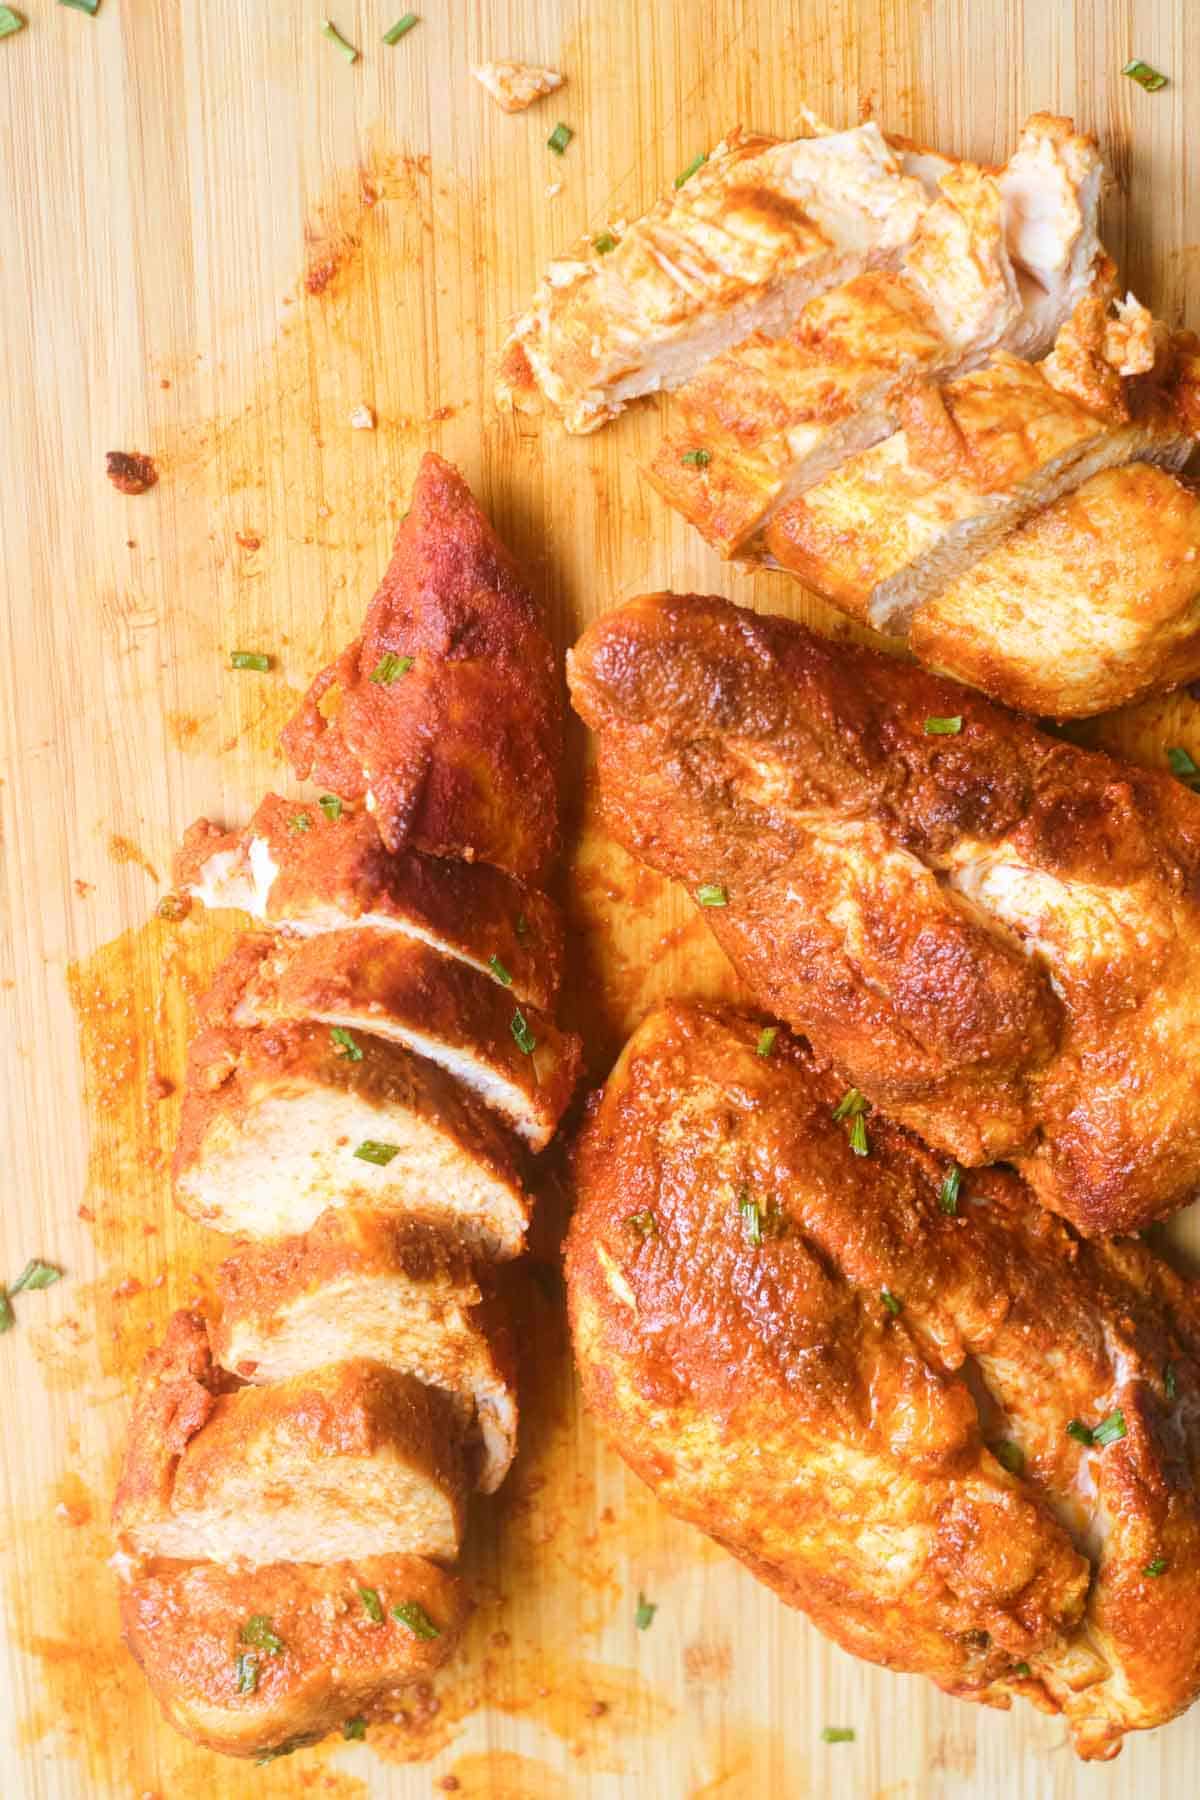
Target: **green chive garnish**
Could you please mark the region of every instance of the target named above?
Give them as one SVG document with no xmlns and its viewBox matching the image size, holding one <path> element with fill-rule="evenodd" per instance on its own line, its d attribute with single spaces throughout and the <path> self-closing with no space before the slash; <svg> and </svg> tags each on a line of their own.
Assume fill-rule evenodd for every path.
<svg viewBox="0 0 1200 1800">
<path fill-rule="evenodd" d="M 312 828 L 312 819 L 308 813 L 303 811 L 290 816 L 287 822 L 287 828 L 290 834 L 303 834 L 309 832 Z"/>
<path fill-rule="evenodd" d="M 1167 77 L 1142 60 L 1135 58 L 1123 66 L 1122 74 L 1133 80 L 1146 91 L 1150 93 L 1157 92 L 1167 84 Z"/>
<path fill-rule="evenodd" d="M 834 1122 L 840 1122 L 847 1118 L 852 1118 L 868 1111 L 869 1104 L 859 1089 L 851 1087 L 834 1108 L 831 1115 Z"/>
<path fill-rule="evenodd" d="M 856 1735 L 854 1728 L 825 1726 L 821 1732 L 821 1741 L 827 1744 L 835 1744 L 855 1741 Z"/>
<path fill-rule="evenodd" d="M 887 1311 L 893 1316 L 898 1316 L 902 1309 L 902 1302 L 886 1287 L 880 1291 L 880 1298 Z"/>
<path fill-rule="evenodd" d="M 766 1027 L 760 1034 L 756 1047 L 756 1054 L 761 1058 L 768 1058 L 772 1053 L 778 1034 L 778 1027 Z"/>
<path fill-rule="evenodd" d="M 76 10 L 81 10 L 93 16 L 98 12 L 100 0 L 58 0 L 58 4 L 66 6 Z"/>
<path fill-rule="evenodd" d="M 564 123 L 558 122 L 547 140 L 548 147 L 557 155 L 562 157 L 575 132 Z"/>
<path fill-rule="evenodd" d="M 355 1150 L 353 1154 L 358 1159 L 380 1166 L 387 1166 L 399 1152 L 399 1146 L 365 1139 Z"/>
<path fill-rule="evenodd" d="M 747 1240 L 755 1248 L 762 1245 L 762 1216 L 758 1203 L 749 1197 L 748 1192 L 744 1191 L 739 1198 L 738 1204 Z"/>
<path fill-rule="evenodd" d="M 537 1041 L 519 1007 L 514 1012 L 510 1025 L 512 1035 L 519 1049 L 526 1055 L 531 1055 L 536 1047 Z"/>
<path fill-rule="evenodd" d="M 728 897 L 726 889 L 722 886 L 717 884 L 706 884 L 697 889 L 695 898 L 702 907 L 725 907 L 728 903 Z"/>
<path fill-rule="evenodd" d="M 1151 1577 L 1159 1577 L 1167 1570 L 1168 1563 L 1166 1558 L 1159 1556 L 1152 1559 L 1144 1568 L 1144 1573 Z"/>
<path fill-rule="evenodd" d="M 497 955 L 493 955 L 489 960 L 488 968 L 498 982 L 507 988 L 512 985 L 512 977 L 510 973 Z"/>
<path fill-rule="evenodd" d="M 339 797 L 329 794 L 321 796 L 318 801 L 318 805 L 327 818 L 333 822 L 340 820 L 343 812 L 343 802 Z"/>
<path fill-rule="evenodd" d="M 250 670 L 258 672 L 268 672 L 271 666 L 271 658 L 268 654 L 243 651 L 232 651 L 231 656 L 231 668 L 238 670 Z"/>
<path fill-rule="evenodd" d="M 1009 1440 L 1000 1440 L 990 1445 L 990 1449 L 998 1462 L 1010 1473 L 1018 1475 L 1023 1472 L 1025 1459 L 1024 1454 L 1018 1445 Z"/>
<path fill-rule="evenodd" d="M 236 1691 L 240 1694 L 253 1693 L 257 1689 L 259 1677 L 259 1659 L 254 1653 L 242 1652 L 235 1657 L 235 1673 Z"/>
<path fill-rule="evenodd" d="M 514 928 L 517 936 L 519 940 L 523 941 L 529 936 L 531 928 L 525 915 L 523 913 L 518 915 L 515 921 Z"/>
<path fill-rule="evenodd" d="M 359 1593 L 364 1609 L 373 1623 L 380 1625 L 384 1624 L 384 1611 L 377 1590 L 366 1587 L 359 1587 Z"/>
<path fill-rule="evenodd" d="M 0 5 L 0 37 L 14 34 L 25 28 L 26 22 L 25 17 L 6 5 Z"/>
<path fill-rule="evenodd" d="M 701 153 L 675 178 L 674 185 L 676 189 L 681 188 L 708 160 L 708 153 Z"/>
<path fill-rule="evenodd" d="M 374 684 L 389 685 L 409 672 L 415 659 L 411 656 L 401 656 L 388 651 L 380 659 L 369 678 Z"/>
<path fill-rule="evenodd" d="M 396 1605 L 391 1609 L 393 1617 L 419 1638 L 432 1641 L 441 1635 L 440 1628 L 436 1626 L 426 1611 L 418 1602 L 412 1601 Z"/>
<path fill-rule="evenodd" d="M 866 1127 L 865 1118 L 862 1113 L 857 1113 L 853 1119 L 849 1134 L 849 1144 L 853 1153 L 861 1157 L 869 1156 L 870 1148 Z"/>
<path fill-rule="evenodd" d="M 1098 1447 L 1106 1447 L 1126 1436 L 1126 1425 L 1122 1409 L 1116 1409 L 1105 1418 L 1093 1431 L 1093 1443 Z"/>
<path fill-rule="evenodd" d="M 599 255 L 606 255 L 616 248 L 617 241 L 611 233 L 605 232 L 593 239 L 593 247 Z"/>
<path fill-rule="evenodd" d="M 262 1766 L 293 1754 L 302 1746 L 299 1742 L 289 1742 L 264 1752 L 255 1758 L 255 1766 Z"/>
<path fill-rule="evenodd" d="M 1032 1673 L 1031 1667 L 1028 1662 L 1022 1661 L 1015 1665 L 1014 1672 L 1017 1676 L 1024 1677 L 1030 1677 Z"/>
<path fill-rule="evenodd" d="M 694 448 L 683 453 L 680 460 L 683 465 L 701 468 L 705 467 L 711 462 L 711 452 L 703 448 Z"/>
<path fill-rule="evenodd" d="M 241 1642 L 263 1650 L 272 1655 L 279 1655 L 284 1647 L 282 1641 L 274 1630 L 268 1615 L 252 1615 L 240 1629 L 239 1637 Z"/>
<path fill-rule="evenodd" d="M 332 41 L 345 57 L 348 62 L 352 63 L 357 60 L 359 53 L 357 49 L 349 43 L 330 20 L 326 18 L 322 22 L 321 29 L 323 34 Z"/>
<path fill-rule="evenodd" d="M 0 1288 L 0 1335 L 12 1329 L 15 1324 L 15 1316 L 7 1294 L 4 1290 Z"/>
<path fill-rule="evenodd" d="M 1094 1441 L 1093 1431 L 1081 1421 L 1073 1418 L 1068 1423 L 1065 1429 L 1068 1435 L 1085 1446 L 1091 1447 Z"/>
<path fill-rule="evenodd" d="M 1164 1366 L 1163 1379 L 1165 1397 L 1169 1401 L 1174 1401 L 1177 1395 L 1178 1387 L 1176 1373 L 1173 1364 L 1168 1363 Z"/>
<path fill-rule="evenodd" d="M 624 1221 L 625 1225 L 643 1240 L 657 1236 L 657 1221 L 654 1212 L 649 1209 L 642 1209 L 627 1216 Z"/>
<path fill-rule="evenodd" d="M 647 1600 L 643 1592 L 639 1591 L 637 1605 L 635 1612 L 635 1627 L 640 1631 L 644 1631 L 649 1628 L 658 1609 L 658 1605 Z"/>
<path fill-rule="evenodd" d="M 1200 768 L 1186 749 L 1180 746 L 1172 746 L 1167 749 L 1168 763 L 1174 775 L 1192 789 L 1200 789 Z"/>
<path fill-rule="evenodd" d="M 963 1172 L 958 1163 L 952 1163 L 944 1179 L 939 1192 L 939 1205 L 944 1214 L 957 1216 L 959 1195 Z"/>
<path fill-rule="evenodd" d="M 342 1055 L 347 1062 L 361 1062 L 365 1054 L 350 1032 L 341 1027 L 333 1027 L 330 1034 L 333 1045 Z"/>
<path fill-rule="evenodd" d="M 419 21 L 418 15 L 414 13 L 407 13 L 388 29 L 383 36 L 383 42 L 389 46 L 394 45 L 413 28 Z"/>
<path fill-rule="evenodd" d="M 357 1717 L 345 1721 L 343 1725 L 343 1738 L 348 1741 L 365 1740 L 367 1729 L 365 1717 Z"/>
<path fill-rule="evenodd" d="M 924 731 L 926 735 L 957 735 L 962 731 L 963 719 L 961 715 L 947 717 L 927 717 L 924 722 Z"/>
<path fill-rule="evenodd" d="M 16 1280 L 10 1285 L 8 1292 L 10 1296 L 23 1291 L 34 1291 L 47 1288 L 62 1279 L 62 1270 L 38 1259 L 31 1259 Z"/>
</svg>

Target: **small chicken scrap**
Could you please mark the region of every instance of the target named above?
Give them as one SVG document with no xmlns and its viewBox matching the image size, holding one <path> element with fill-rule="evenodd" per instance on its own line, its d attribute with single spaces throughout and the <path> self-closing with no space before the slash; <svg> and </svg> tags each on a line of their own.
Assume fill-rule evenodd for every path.
<svg viewBox="0 0 1200 1800">
<path fill-rule="evenodd" d="M 925 1674 L 949 1694 L 1007 1709 L 1016 1695 L 1064 1718 L 1081 1758 L 1109 1759 L 1126 1733 L 1159 1725 L 1185 1710 L 1200 1692 L 1200 1292 L 1139 1242 L 1082 1242 L 1009 1171 L 961 1174 L 898 1127 L 869 1114 L 869 1158 L 855 1152 L 841 1081 L 783 1029 L 761 1055 L 762 1017 L 673 1002 L 652 1013 L 630 1040 L 581 1136 L 566 1268 L 572 1334 L 585 1397 L 610 1442 L 672 1512 L 710 1534 L 846 1650 L 894 1670 Z"/>
<path fill-rule="evenodd" d="M 552 69 L 510 61 L 497 61 L 471 67 L 472 75 L 506 113 L 513 114 L 526 110 L 538 100 L 562 87 L 565 77 Z"/>
</svg>

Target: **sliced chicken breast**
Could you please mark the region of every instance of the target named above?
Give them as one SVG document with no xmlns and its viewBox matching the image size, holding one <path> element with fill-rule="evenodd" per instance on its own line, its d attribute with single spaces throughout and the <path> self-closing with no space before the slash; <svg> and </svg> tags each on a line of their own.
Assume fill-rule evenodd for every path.
<svg viewBox="0 0 1200 1800">
<path fill-rule="evenodd" d="M 497 392 L 499 403 L 531 411 L 546 402 L 572 432 L 594 431 L 641 394 L 682 385 L 708 359 L 757 331 L 779 336 L 814 295 L 873 267 L 894 266 L 929 203 L 922 182 L 907 175 L 874 122 L 849 130 L 785 142 L 734 133 L 634 225 L 609 232 L 611 249 L 601 240 L 551 264 L 529 310 L 518 319 L 505 349 Z"/>
<path fill-rule="evenodd" d="M 921 662 L 1028 711 L 1056 718 L 1087 717 L 1200 677 L 1200 500 L 1194 488 L 1161 469 L 1139 463 L 1101 472 L 1027 522 L 969 570 L 918 607 L 909 630 L 908 645 Z"/>
<path fill-rule="evenodd" d="M 427 1679 L 449 1659 L 460 1637 L 471 1606 L 459 1580 L 419 1557 L 391 1555 L 313 1565 L 282 1562 L 239 1571 L 208 1563 L 164 1562 L 122 1583 L 120 1598 L 121 1632 L 169 1722 L 189 1739 L 222 1754 L 260 1758 L 286 1753 L 336 1730 L 356 1731 L 380 1709 L 394 1714 L 396 1691 Z"/>
<path fill-rule="evenodd" d="M 331 807 L 287 799 L 268 794 L 242 832 L 224 832 L 204 819 L 190 826 L 175 865 L 175 884 L 208 907 L 240 909 L 268 925 L 302 936 L 356 924 L 405 933 L 496 977 L 518 999 L 547 1010 L 553 1009 L 561 981 L 564 945 L 561 912 L 550 898 L 488 865 L 427 856 L 415 850 L 387 851 L 368 811 L 335 800 Z"/>
<path fill-rule="evenodd" d="M 494 1290 L 484 1294 L 470 1258 L 448 1230 L 359 1209 L 326 1213 L 307 1234 L 244 1249 L 220 1266 L 215 1283 L 221 1311 L 212 1331 L 213 1354 L 220 1365 L 255 1385 L 287 1380 L 341 1360 L 365 1358 L 412 1375 L 450 1395 L 473 1447 L 472 1461 L 479 1489 L 490 1493 L 500 1486 L 515 1454 L 517 1419 L 514 1356 L 507 1314 Z"/>
<path fill-rule="evenodd" d="M 257 1240 L 306 1232 L 328 1208 L 363 1207 L 382 1217 L 419 1219 L 461 1233 L 464 1243 L 483 1256 L 505 1259 L 521 1253 L 530 1207 L 511 1144 L 488 1110 L 440 1068 L 405 1048 L 361 1032 L 336 1034 L 328 1025 L 284 1019 L 260 1028 L 211 1023 L 192 1041 L 174 1168 L 176 1202 L 185 1213 L 214 1229 Z M 258 969 L 261 955 L 240 959 L 248 977 Z"/>
<path fill-rule="evenodd" d="M 545 1148 L 573 1092 L 580 1066 L 580 1042 L 535 1008 L 521 1008 L 495 980 L 397 933 L 358 928 L 301 940 L 265 940 L 256 975 L 248 982 L 231 1018 L 236 1025 L 270 1025 L 284 1019 L 309 1019 L 356 1034 L 365 1033 L 398 1043 L 444 1068 L 499 1116 L 534 1150 Z"/>
<path fill-rule="evenodd" d="M 236 1563 L 314 1562 L 403 1553 L 452 1562 L 461 1542 L 467 1484 L 460 1422 L 452 1402 L 438 1390 L 374 1361 L 344 1360 L 273 1385 L 221 1392 L 203 1317 L 180 1311 L 144 1364 L 114 1505 L 114 1527 L 122 1546 L 135 1556 Z"/>
</svg>

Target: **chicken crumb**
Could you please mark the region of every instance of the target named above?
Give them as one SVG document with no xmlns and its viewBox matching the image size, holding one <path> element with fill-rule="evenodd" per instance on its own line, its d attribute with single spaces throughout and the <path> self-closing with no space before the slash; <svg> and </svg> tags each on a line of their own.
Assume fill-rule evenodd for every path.
<svg viewBox="0 0 1200 1800">
<path fill-rule="evenodd" d="M 376 416 L 372 408 L 363 402 L 354 408 L 349 416 L 349 423 L 352 428 L 362 430 L 375 430 Z"/>
<path fill-rule="evenodd" d="M 106 472 L 110 481 L 117 490 L 126 495 L 139 495 L 155 485 L 159 478 L 155 464 L 148 455 L 113 451 L 106 454 Z"/>
<path fill-rule="evenodd" d="M 472 66 L 471 73 L 506 113 L 514 114 L 522 111 L 563 85 L 564 77 L 552 69 L 508 61 Z"/>
</svg>

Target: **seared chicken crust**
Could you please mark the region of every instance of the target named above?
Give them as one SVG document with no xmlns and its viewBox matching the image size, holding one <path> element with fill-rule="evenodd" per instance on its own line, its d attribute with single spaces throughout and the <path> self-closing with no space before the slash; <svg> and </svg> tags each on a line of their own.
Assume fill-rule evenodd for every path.
<svg viewBox="0 0 1200 1800">
<path fill-rule="evenodd" d="M 558 783 L 563 754 L 563 707 L 556 660 L 535 605 L 511 557 L 453 466 L 431 452 L 423 458 L 387 572 L 367 611 L 361 637 L 316 678 L 281 741 L 297 777 L 311 777 L 346 800 L 366 796 L 386 847 L 492 864 L 522 882 L 540 882 L 560 848 Z"/>
<path fill-rule="evenodd" d="M 560 910 L 546 894 L 524 886 L 489 865 L 428 856 L 414 850 L 387 851 L 373 817 L 365 809 L 346 806 L 332 819 L 322 806 L 268 794 L 243 830 L 226 832 L 203 818 L 189 827 L 174 867 L 175 884 L 207 906 L 242 909 L 267 925 L 301 936 L 358 925 L 400 931 L 485 972 L 498 965 L 509 975 L 514 997 L 548 1010 L 556 1003 L 563 966 L 563 926 Z"/>
<path fill-rule="evenodd" d="M 216 1565 L 163 1561 L 123 1583 L 120 1595 L 122 1634 L 171 1725 L 192 1740 L 225 1755 L 262 1757 L 313 1742 L 350 1721 L 402 1703 L 405 1686 L 428 1678 L 453 1654 L 470 1609 L 464 1588 L 454 1577 L 419 1557 L 395 1555 L 317 1565 L 280 1563 L 236 1571 Z M 420 1636 L 393 1616 L 392 1607 L 416 1604 L 429 1622 L 430 1636 Z M 247 1649 L 246 1630 L 255 1638 L 253 1620 L 265 1621 L 279 1650 Z M 376 1622 L 362 1601 L 364 1589 L 377 1597 L 382 1617 Z"/>
<path fill-rule="evenodd" d="M 597 734 L 604 820 L 617 839 L 657 870 L 705 894 L 704 918 L 759 1000 L 809 1038 L 873 1102 L 966 1165 L 1013 1160 L 1041 1200 L 1089 1235 L 1134 1230 L 1188 1202 L 1200 1181 L 1200 1082 L 1190 1050 L 1200 1016 L 1200 799 L 1178 781 L 1057 740 L 961 687 L 861 647 L 832 643 L 783 618 L 757 616 L 713 597 L 658 595 L 633 601 L 593 623 L 568 660 L 575 707 Z"/>
<path fill-rule="evenodd" d="M 1200 1692 L 1200 1505 L 1196 1391 L 1200 1376 L 1200 1295 L 1139 1243 L 1085 1243 L 1040 1208 L 1018 1177 L 996 1170 L 968 1174 L 947 1207 L 948 1164 L 876 1113 L 867 1115 L 868 1155 L 854 1154 L 847 1121 L 833 1118 L 845 1084 L 781 1029 L 768 1058 L 756 1053 L 762 1018 L 675 1002 L 652 1013 L 627 1046 L 580 1140 L 566 1269 L 573 1338 L 585 1396 L 612 1444 L 673 1512 L 709 1533 L 847 1650 L 893 1669 L 926 1674 L 948 1693 L 1007 1708 L 1014 1692 L 1065 1718 L 1081 1757 L 1112 1757 L 1126 1732 L 1165 1723 Z"/>
</svg>

